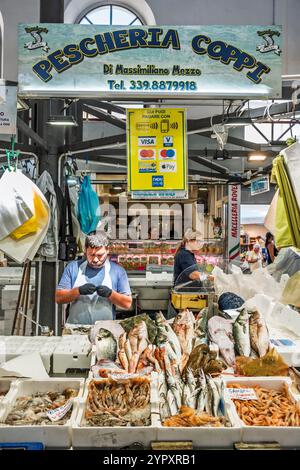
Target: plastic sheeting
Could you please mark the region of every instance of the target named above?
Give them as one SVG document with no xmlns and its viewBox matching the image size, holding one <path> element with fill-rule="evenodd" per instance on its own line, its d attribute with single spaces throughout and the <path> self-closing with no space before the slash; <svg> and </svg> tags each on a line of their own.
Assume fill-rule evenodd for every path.
<svg viewBox="0 0 300 470">
<path fill-rule="evenodd" d="M 279 252 L 273 263 L 267 266 L 268 271 L 274 278 L 278 282 L 279 282 L 283 274 L 287 274 L 292 277 L 297 271 L 300 271 L 300 250 L 296 250 L 296 249 L 292 247 L 287 248 L 282 248 Z"/>
<path fill-rule="evenodd" d="M 82 183 L 78 201 L 78 219 L 82 230 L 86 235 L 96 230 L 98 223 L 100 220 L 100 209 L 98 196 L 91 186 L 90 178 L 87 174 L 84 178 Z"/>
<path fill-rule="evenodd" d="M 0 191 L 1 195 L 0 202 L 0 240 L 2 240 L 15 230 L 26 222 L 33 216 L 34 212 L 33 195 L 31 190 L 26 186 L 22 191 L 22 185 L 23 177 L 22 173 L 18 171 L 16 172 L 6 170 L 0 180 Z"/>
<path fill-rule="evenodd" d="M 296 198 L 293 187 L 291 183 L 283 156 L 280 155 L 274 159 L 273 163 L 272 176 L 271 181 L 277 184 L 279 188 L 279 193 L 276 214 L 276 228 L 275 235 L 276 243 L 278 247 L 294 246 L 300 249 L 300 226 L 299 222 L 300 218 L 300 210 Z"/>
<path fill-rule="evenodd" d="M 286 304 L 289 304 L 300 308 L 300 271 L 298 271 L 289 279 L 287 283 L 283 292 L 281 301 Z"/>
<path fill-rule="evenodd" d="M 232 274 L 225 274 L 219 267 L 215 267 L 212 273 L 215 278 L 214 283 L 216 293 L 219 297 L 223 292 L 232 292 L 247 300 L 259 293 L 265 294 L 266 293 L 272 298 L 278 300 L 280 299 L 286 283 L 289 277 L 286 275 L 282 276 L 280 282 L 276 282 L 266 269 L 258 269 L 249 275 L 243 274 L 241 269 L 236 266 L 232 265 Z"/>
<path fill-rule="evenodd" d="M 44 196 L 37 186 L 19 170 L 11 173 L 9 184 L 5 179 L 5 191 L 11 187 L 15 188 L 18 194 L 22 195 L 23 198 L 28 197 L 33 207 L 33 196 L 35 193 L 41 200 L 47 212 L 47 217 L 41 220 L 37 220 L 38 226 L 36 232 L 18 240 L 15 240 L 8 235 L 0 241 L 0 249 L 8 256 L 17 262 L 22 263 L 26 260 L 32 260 L 44 238 L 48 228 L 50 217 L 49 212 L 49 206 Z M 0 181 L 0 191 L 1 189 L 1 185 L 4 175 Z M 34 207 L 31 213 L 34 214 Z"/>
<path fill-rule="evenodd" d="M 296 141 L 296 143 L 288 147 L 281 152 L 284 157 L 288 172 L 289 176 L 298 204 L 300 209 L 300 164 L 299 166 L 300 158 L 300 143 Z"/>
</svg>

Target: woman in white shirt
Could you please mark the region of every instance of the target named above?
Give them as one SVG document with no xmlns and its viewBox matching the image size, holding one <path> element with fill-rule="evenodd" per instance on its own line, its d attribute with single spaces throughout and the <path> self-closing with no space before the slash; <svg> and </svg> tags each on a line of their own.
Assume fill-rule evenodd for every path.
<svg viewBox="0 0 300 470">
<path fill-rule="evenodd" d="M 251 272 L 252 272 L 257 269 L 262 268 L 262 257 L 260 245 L 259 243 L 255 243 L 253 247 L 253 250 L 248 252 L 247 257 L 247 261 L 249 264 Z"/>
</svg>

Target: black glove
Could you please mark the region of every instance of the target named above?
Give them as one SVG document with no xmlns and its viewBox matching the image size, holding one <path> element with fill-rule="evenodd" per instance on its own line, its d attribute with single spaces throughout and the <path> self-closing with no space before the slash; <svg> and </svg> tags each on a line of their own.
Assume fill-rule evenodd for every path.
<svg viewBox="0 0 300 470">
<path fill-rule="evenodd" d="M 102 285 L 98 287 L 97 288 L 97 294 L 102 297 L 107 298 L 112 294 L 112 289 L 109 288 L 109 287 Z"/>
<path fill-rule="evenodd" d="M 96 290 L 97 289 L 95 285 L 90 283 L 87 283 L 79 287 L 79 291 L 80 295 L 89 295 L 93 294 Z"/>
</svg>

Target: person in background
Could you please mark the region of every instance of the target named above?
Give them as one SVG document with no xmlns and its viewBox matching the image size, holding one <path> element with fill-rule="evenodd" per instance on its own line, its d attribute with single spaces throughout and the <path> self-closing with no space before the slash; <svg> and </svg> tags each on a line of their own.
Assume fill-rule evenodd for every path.
<svg viewBox="0 0 300 470">
<path fill-rule="evenodd" d="M 265 247 L 267 251 L 267 263 L 268 265 L 273 263 L 276 256 L 277 256 L 278 252 L 278 251 L 275 245 L 274 238 L 273 234 L 271 232 L 267 232 L 266 237 Z"/>
<path fill-rule="evenodd" d="M 111 320 L 115 319 L 115 305 L 125 309 L 130 309 L 132 302 L 131 292 L 126 271 L 119 265 L 109 260 L 108 251 L 108 240 L 106 234 L 102 233 L 87 236 L 85 242 L 85 259 L 73 261 L 67 265 L 64 271 L 56 290 L 56 302 L 59 304 L 70 304 L 68 323 L 79 324 L 93 324 L 99 320 Z"/>
<path fill-rule="evenodd" d="M 213 276 L 208 276 L 208 275 L 197 270 L 197 261 L 194 255 L 200 250 L 201 246 L 201 235 L 197 232 L 191 229 L 187 229 L 185 233 L 182 241 L 177 249 L 175 256 L 174 263 L 174 276 L 173 280 L 175 286 L 177 279 L 180 279 L 180 283 L 184 283 L 190 281 L 205 281 L 206 279 L 213 280 Z M 179 278 L 180 274 L 182 276 Z"/>
<path fill-rule="evenodd" d="M 262 236 L 261 237 L 260 235 L 256 237 L 256 243 L 258 243 L 260 245 L 261 249 L 265 247 L 265 241 Z"/>
<path fill-rule="evenodd" d="M 257 269 L 262 268 L 262 259 L 261 248 L 259 243 L 255 243 L 252 250 L 247 253 L 247 257 L 246 259 L 249 264 L 250 269 L 251 273 Z"/>
</svg>

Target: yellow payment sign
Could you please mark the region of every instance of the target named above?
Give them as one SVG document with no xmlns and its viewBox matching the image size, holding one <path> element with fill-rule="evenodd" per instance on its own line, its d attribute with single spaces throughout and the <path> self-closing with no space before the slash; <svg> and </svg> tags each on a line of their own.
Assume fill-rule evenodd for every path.
<svg viewBox="0 0 300 470">
<path fill-rule="evenodd" d="M 128 169 L 128 190 L 134 199 L 158 198 L 162 199 L 183 199 L 188 197 L 187 174 L 187 151 L 186 128 L 186 109 L 160 109 L 150 108 L 148 109 L 127 109 L 127 147 Z"/>
</svg>

